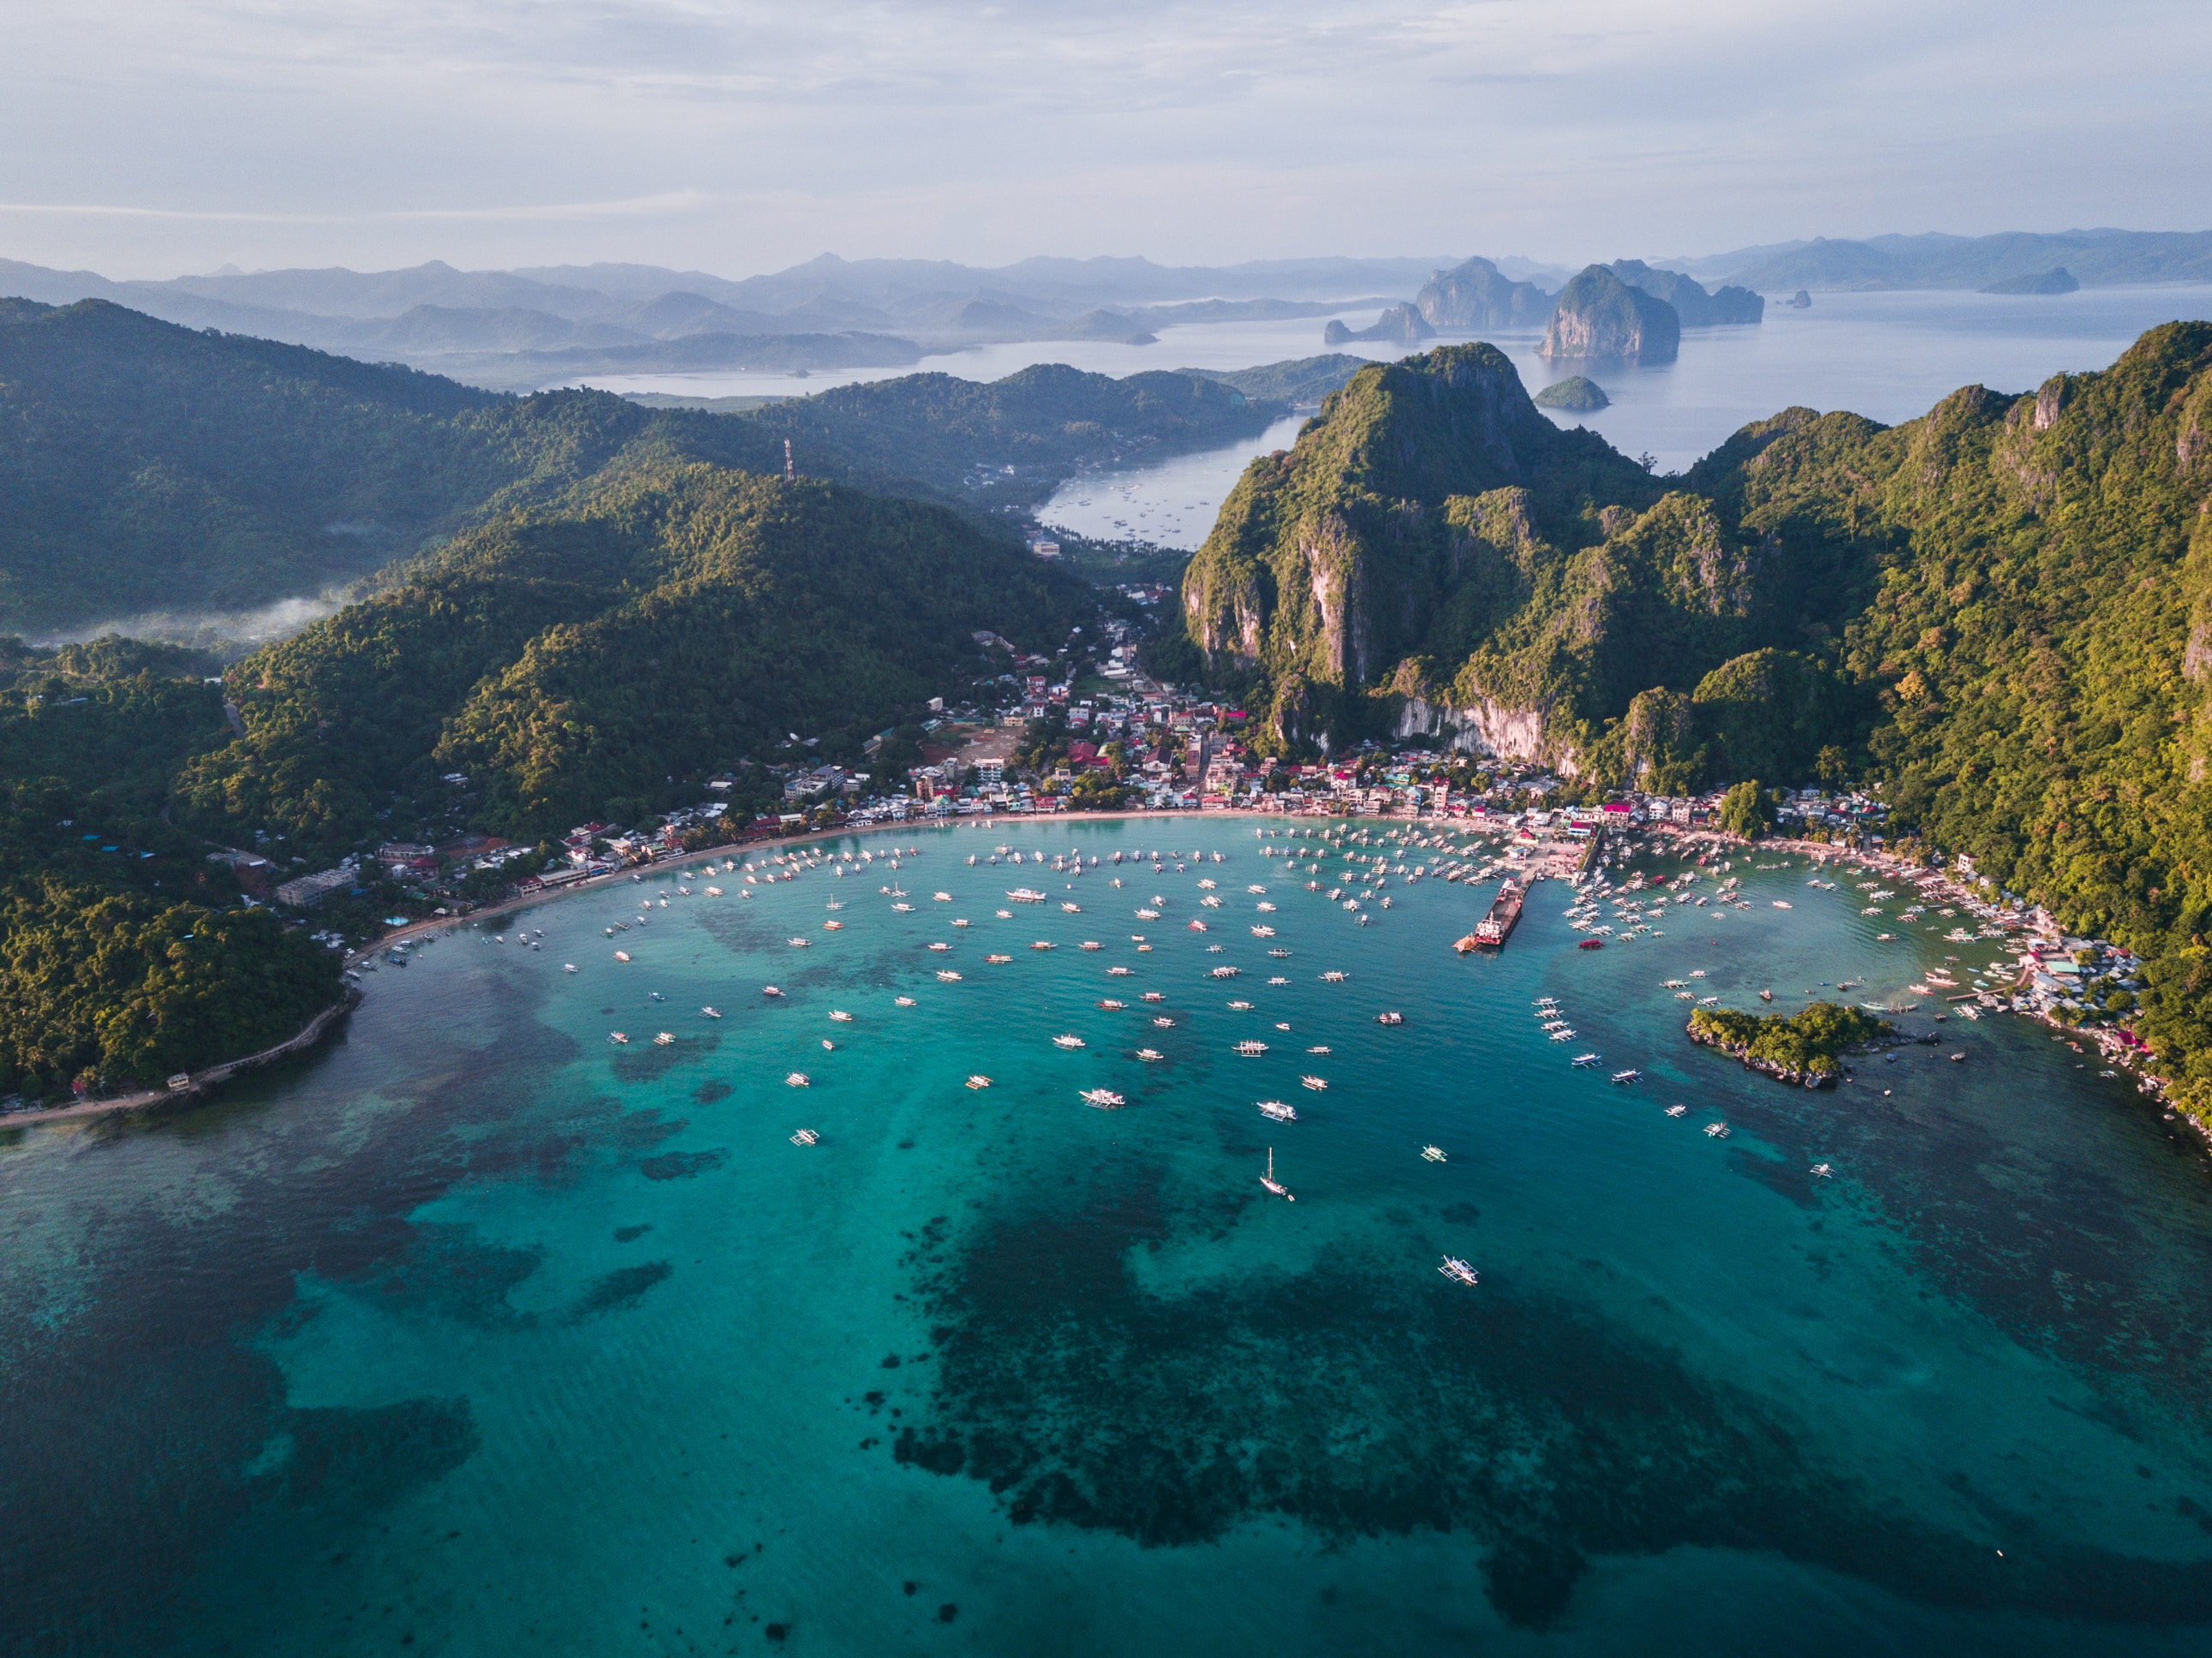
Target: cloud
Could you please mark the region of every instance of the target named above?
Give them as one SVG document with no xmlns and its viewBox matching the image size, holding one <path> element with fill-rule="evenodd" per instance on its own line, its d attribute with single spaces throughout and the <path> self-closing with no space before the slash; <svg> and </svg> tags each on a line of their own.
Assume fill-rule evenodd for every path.
<svg viewBox="0 0 2212 1658">
<path fill-rule="evenodd" d="M 650 259 L 744 275 L 823 250 L 1006 260 L 1038 251 L 1215 260 L 1316 252 L 1519 249 L 1554 258 L 1927 227 L 1968 232 L 2096 222 L 2185 228 L 2212 222 L 2212 140 L 2198 109 L 2212 10 L 2131 0 L 2092 11 L 2038 1 L 1717 0 L 1666 10 L 1623 0 L 1334 4 L 1307 0 L 968 4 L 739 0 L 13 0 L 0 110 L 0 255 L 155 276 L 213 264 Z"/>
</svg>

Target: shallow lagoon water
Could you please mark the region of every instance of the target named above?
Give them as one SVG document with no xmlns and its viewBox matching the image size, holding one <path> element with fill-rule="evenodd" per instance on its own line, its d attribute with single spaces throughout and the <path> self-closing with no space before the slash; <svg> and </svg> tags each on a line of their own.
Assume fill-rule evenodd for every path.
<svg viewBox="0 0 2212 1658">
<path fill-rule="evenodd" d="M 547 932 L 539 951 L 465 927 L 375 978 L 343 1042 L 311 1061 L 168 1122 L 15 1130 L 0 1156 L 0 1374 L 12 1430 L 0 1452 L 9 1649 L 96 1653 L 908 1651 L 2145 1652 L 2200 1651 L 2212 1616 L 2212 1212 L 2204 1156 L 2035 1026 L 1985 1019 L 1820 1094 L 1782 1088 L 1685 1043 L 1670 976 L 1745 1006 L 1856 976 L 1880 1001 L 1960 945 L 1858 912 L 1859 894 L 1807 889 L 1803 867 L 1750 873 L 1751 911 L 1692 911 L 1651 937 L 1580 952 L 1547 884 L 1501 956 L 1454 958 L 1480 897 L 1436 879 L 1398 888 L 1366 928 L 1261 855 L 1249 820 L 1180 818 L 897 831 L 922 852 L 899 869 L 683 898 L 670 872 L 506 919 Z M 1218 848 L 1224 863 L 1086 872 L 962 861 L 1001 843 L 1030 852 Z M 1562 1002 L 1577 1040 L 1547 1042 L 1530 1005 Z M 1480 1269 L 1475 1290 L 1435 1272 L 1447 1250 Z M 1291 1205 L 1256 1183 L 1269 1145 Z M 1129 1104 L 1099 1113 L 1078 1094 L 1103 1085 Z"/>
</svg>

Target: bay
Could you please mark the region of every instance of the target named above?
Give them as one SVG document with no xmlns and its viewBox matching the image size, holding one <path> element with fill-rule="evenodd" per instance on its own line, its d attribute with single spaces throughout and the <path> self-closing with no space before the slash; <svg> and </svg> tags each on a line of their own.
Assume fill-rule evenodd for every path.
<svg viewBox="0 0 2212 1658">
<path fill-rule="evenodd" d="M 2049 1032 L 2010 1018 L 1956 1024 L 1829 1093 L 1784 1089 L 1686 1044 L 1671 977 L 1748 1008 L 1854 978 L 1885 1003 L 1960 946 L 1806 883 L 1802 862 L 1742 872 L 1753 907 L 1669 914 L 1653 936 L 1577 950 L 1563 884 L 1542 884 L 1502 955 L 1453 957 L 1483 895 L 1443 881 L 1395 882 L 1361 927 L 1241 818 L 975 825 L 825 843 L 874 864 L 761 886 L 667 871 L 449 934 L 378 975 L 339 1045 L 170 1121 L 23 1127 L 0 1135 L 0 1518 L 9 1649 L 132 1653 L 1051 1650 L 1074 1654 L 1394 1651 L 2185 1653 L 2212 1622 L 2212 1217 L 2204 1154 Z M 1534 1013 L 1556 997 L 1577 1035 L 1548 1042 Z M 1446 1252 L 1480 1270 L 1474 1289 L 1436 1272 Z M 1257 1183 L 1269 1147 L 1291 1204 Z"/>
</svg>

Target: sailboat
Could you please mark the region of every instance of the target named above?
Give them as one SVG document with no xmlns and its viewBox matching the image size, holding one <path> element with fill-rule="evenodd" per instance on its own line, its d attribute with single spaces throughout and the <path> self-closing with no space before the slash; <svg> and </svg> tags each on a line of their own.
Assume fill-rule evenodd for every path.
<svg viewBox="0 0 2212 1658">
<path fill-rule="evenodd" d="M 1273 1174 L 1273 1153 L 1271 1146 L 1268 1150 L 1266 1173 L 1261 1176 L 1261 1182 L 1265 1189 L 1290 1201 L 1295 1201 L 1294 1196 L 1288 1189 L 1275 1180 Z"/>
</svg>

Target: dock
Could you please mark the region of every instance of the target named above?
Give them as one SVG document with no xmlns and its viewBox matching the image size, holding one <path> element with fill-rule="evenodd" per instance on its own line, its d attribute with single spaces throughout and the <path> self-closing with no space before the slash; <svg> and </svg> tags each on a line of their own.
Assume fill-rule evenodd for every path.
<svg viewBox="0 0 2212 1658">
<path fill-rule="evenodd" d="M 1525 890 L 1510 879 L 1501 886 L 1483 920 L 1479 922 L 1472 933 L 1456 942 L 1454 949 L 1463 956 L 1479 949 L 1501 949 L 1517 923 L 1525 901 Z"/>
</svg>

